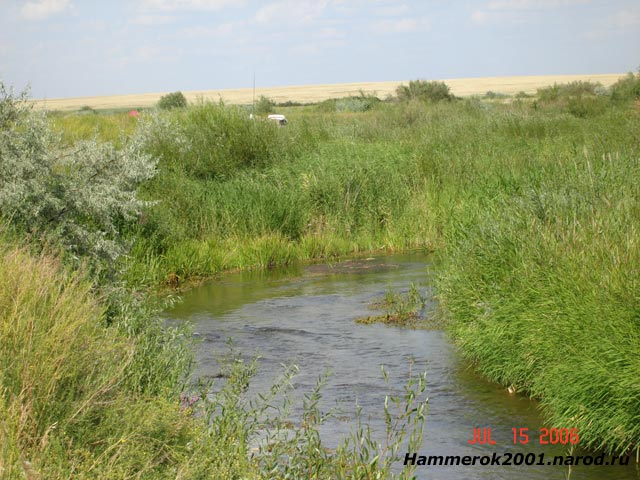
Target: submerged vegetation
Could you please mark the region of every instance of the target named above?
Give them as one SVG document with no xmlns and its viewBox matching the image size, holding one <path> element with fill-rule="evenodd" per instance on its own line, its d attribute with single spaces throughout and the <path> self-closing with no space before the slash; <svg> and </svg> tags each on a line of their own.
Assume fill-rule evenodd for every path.
<svg viewBox="0 0 640 480">
<path fill-rule="evenodd" d="M 397 401 L 399 429 L 389 434 L 387 447 L 373 441 L 362 427 L 337 451 L 325 451 L 317 434 L 317 392 L 310 392 L 305 406 L 309 418 L 293 432 L 283 416 L 264 419 L 272 407 L 244 399 L 253 364 L 236 360 L 225 388 L 213 398 L 191 391 L 188 331 L 164 327 L 154 314 L 162 303 L 153 293 L 229 269 L 251 268 L 372 251 L 417 248 L 435 250 L 439 258 L 435 287 L 443 319 L 463 354 L 487 377 L 539 399 L 551 426 L 579 428 L 582 446 L 624 454 L 640 449 L 639 323 L 640 139 L 640 75 L 631 74 L 609 89 L 586 83 L 550 87 L 534 97 L 421 101 L 409 91 L 404 102 L 383 102 L 366 95 L 315 105 L 286 107 L 287 128 L 249 117 L 247 109 L 207 103 L 147 113 L 136 119 L 123 114 L 38 115 L 3 87 L 0 104 L 0 210 L 3 222 L 0 245 L 0 475 L 9 478 L 333 478 L 379 478 L 388 475 L 403 436 L 422 431 L 424 377 L 412 380 Z M 389 293 L 386 316 L 410 318 L 420 302 Z M 265 424 L 282 426 L 270 445 L 252 445 Z"/>
<path fill-rule="evenodd" d="M 382 323 L 395 326 L 414 327 L 416 326 L 426 302 L 426 297 L 422 295 L 415 284 L 412 284 L 409 290 L 405 292 L 400 292 L 390 288 L 385 293 L 384 297 L 380 300 L 373 303 L 371 307 L 377 310 L 384 310 L 384 314 L 368 316 L 356 319 L 356 322 L 364 324 L 378 323 Z"/>
</svg>

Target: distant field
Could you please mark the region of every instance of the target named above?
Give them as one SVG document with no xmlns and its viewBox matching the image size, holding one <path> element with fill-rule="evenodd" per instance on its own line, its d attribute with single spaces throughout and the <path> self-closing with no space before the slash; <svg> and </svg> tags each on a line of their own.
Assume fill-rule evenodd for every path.
<svg viewBox="0 0 640 480">
<path fill-rule="evenodd" d="M 534 94 L 537 88 L 559 83 L 564 83 L 581 80 L 599 82 L 606 87 L 616 82 L 623 74 L 616 73 L 612 74 L 528 76 L 472 78 L 462 79 L 444 79 L 456 96 L 482 95 L 489 91 L 506 94 L 514 94 L 522 91 Z M 408 81 L 390 81 L 388 82 L 373 82 L 256 88 L 255 93 L 256 97 L 264 95 L 277 102 L 295 101 L 305 103 L 311 103 L 333 98 L 358 95 L 361 90 L 367 93 L 375 93 L 380 99 L 395 93 L 397 86 Z M 33 100 L 37 107 L 52 110 L 77 110 L 85 106 L 97 109 L 115 109 L 132 107 L 149 107 L 155 104 L 161 96 L 168 92 L 107 96 L 46 99 Z M 195 101 L 201 98 L 215 101 L 222 99 L 229 104 L 248 104 L 252 102 L 253 88 L 237 89 L 188 91 L 183 92 L 189 101 Z"/>
</svg>

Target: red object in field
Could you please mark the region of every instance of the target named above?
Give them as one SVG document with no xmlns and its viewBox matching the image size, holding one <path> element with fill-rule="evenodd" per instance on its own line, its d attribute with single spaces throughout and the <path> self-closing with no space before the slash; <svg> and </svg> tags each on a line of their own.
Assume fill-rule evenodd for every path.
<svg viewBox="0 0 640 480">
<path fill-rule="evenodd" d="M 141 113 L 137 110 L 132 110 L 128 112 L 128 115 L 132 117 L 138 117 L 140 114 Z"/>
</svg>

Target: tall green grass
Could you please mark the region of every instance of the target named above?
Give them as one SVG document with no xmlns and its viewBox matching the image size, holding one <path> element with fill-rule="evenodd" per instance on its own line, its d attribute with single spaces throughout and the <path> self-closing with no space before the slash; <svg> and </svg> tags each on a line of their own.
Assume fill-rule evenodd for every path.
<svg viewBox="0 0 640 480">
<path fill-rule="evenodd" d="M 639 196 L 637 182 L 640 153 L 640 116 L 633 105 L 636 77 L 629 77 L 612 98 L 589 85 L 572 85 L 533 102 L 489 103 L 476 99 L 435 104 L 412 101 L 400 104 L 377 103 L 364 111 L 335 112 L 324 107 L 304 107 L 286 112 L 290 122 L 286 128 L 248 118 L 243 110 L 208 104 L 140 119 L 138 132 L 148 151 L 160 159 L 158 175 L 143 186 L 139 194 L 153 203 L 127 234 L 133 248 L 119 267 L 129 286 L 178 285 L 182 280 L 230 269 L 259 267 L 381 249 L 435 248 L 440 256 L 437 293 L 451 333 L 463 352 L 485 376 L 540 399 L 550 425 L 580 430 L 581 445 L 618 453 L 636 450 L 640 444 L 639 330 L 638 264 Z M 138 332 L 141 341 L 149 337 L 136 321 L 123 322 L 120 331 Z M 152 394 L 161 379 L 144 374 Z M 147 343 L 153 349 L 172 344 L 158 338 Z M 142 356 L 133 373 L 150 368 Z M 247 451 L 228 453 L 242 463 Z"/>
<path fill-rule="evenodd" d="M 196 426 L 193 420 L 181 412 L 177 404 L 168 397 L 136 393 L 130 386 L 128 375 L 144 343 L 104 326 L 105 309 L 91 292 L 91 285 L 81 274 L 68 272 L 55 257 L 43 255 L 35 258 L 24 250 L 3 244 L 0 248 L 0 384 L 0 477 L 8 479 L 28 478 L 123 478 L 145 472 L 163 479 L 170 464 L 178 464 L 189 456 L 184 440 Z"/>
<path fill-rule="evenodd" d="M 229 168 L 226 177 L 202 178 L 185 169 L 160 175 L 144 189 L 149 199 L 158 199 L 137 239 L 130 273 L 132 282 L 142 273 L 148 281 L 205 276 L 220 270 L 270 265 L 376 249 L 437 248 L 442 260 L 437 286 L 443 312 L 448 316 L 452 334 L 464 353 L 488 377 L 541 399 L 551 425 L 580 429 L 583 446 L 624 453 L 640 445 L 640 393 L 634 373 L 638 368 L 638 299 L 637 248 L 639 219 L 637 185 L 640 120 L 630 105 L 607 104 L 578 116 L 568 105 L 494 104 L 473 99 L 449 104 L 426 105 L 417 101 L 399 105 L 380 104 L 366 112 L 327 115 L 309 110 L 290 122 L 291 129 L 272 129 L 277 145 L 288 144 L 301 133 L 295 127 L 298 120 L 312 139 L 301 151 L 285 150 L 281 158 L 266 156 L 252 168 Z M 187 162 L 191 162 L 207 144 L 191 144 Z M 197 115 L 228 115 L 211 106 Z M 151 269 L 139 264 L 151 259 Z M 179 166 L 183 157 L 171 156 Z"/>
</svg>

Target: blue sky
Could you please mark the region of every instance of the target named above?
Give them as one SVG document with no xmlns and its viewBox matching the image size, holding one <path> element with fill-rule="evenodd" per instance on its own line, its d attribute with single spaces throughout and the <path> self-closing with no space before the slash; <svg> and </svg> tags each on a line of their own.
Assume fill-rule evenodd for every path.
<svg viewBox="0 0 640 480">
<path fill-rule="evenodd" d="M 258 87 L 311 84 L 518 75 L 636 72 L 640 66 L 640 0 L 312 0 L 131 0 L 127 1 L 37 0 L 0 0 L 0 80 L 19 89 L 30 83 L 33 98 L 81 96 L 252 87 L 254 71 Z"/>
</svg>

